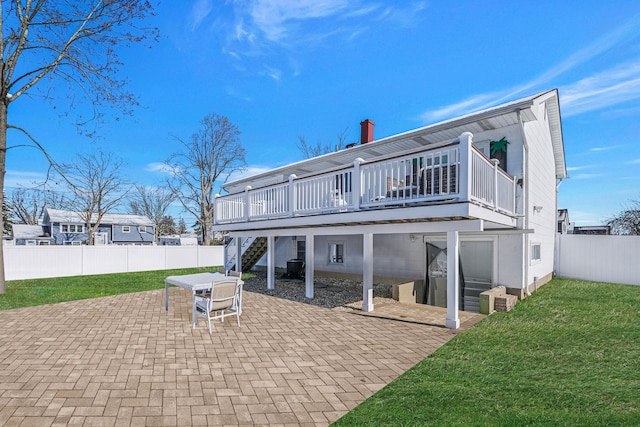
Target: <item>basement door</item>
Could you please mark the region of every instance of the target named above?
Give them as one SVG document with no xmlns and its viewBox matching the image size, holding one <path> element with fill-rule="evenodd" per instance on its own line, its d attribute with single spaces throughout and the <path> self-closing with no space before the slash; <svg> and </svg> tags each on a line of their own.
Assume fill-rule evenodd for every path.
<svg viewBox="0 0 640 427">
<path fill-rule="evenodd" d="M 479 312 L 479 293 L 491 288 L 493 276 L 493 241 L 460 241 L 460 270 L 459 274 L 460 280 L 460 298 L 459 305 L 461 311 Z M 434 240 L 426 242 L 426 272 L 425 289 L 423 303 L 441 307 L 447 307 L 447 252 L 446 241 Z"/>
</svg>

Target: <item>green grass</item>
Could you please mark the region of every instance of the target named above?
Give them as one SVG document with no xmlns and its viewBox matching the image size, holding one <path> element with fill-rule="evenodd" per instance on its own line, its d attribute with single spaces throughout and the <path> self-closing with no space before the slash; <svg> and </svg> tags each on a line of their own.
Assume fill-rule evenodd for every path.
<svg viewBox="0 0 640 427">
<path fill-rule="evenodd" d="M 167 276 L 188 274 L 212 271 L 217 271 L 218 267 L 205 267 L 201 268 L 195 268 L 125 273 L 67 277 L 8 281 L 6 285 L 6 293 L 0 296 L 0 310 L 4 310 L 92 298 L 164 288 L 164 280 Z"/>
<path fill-rule="evenodd" d="M 336 422 L 334 426 L 421 426 L 425 425 L 456 426 L 640 426 L 640 287 L 560 279 L 555 279 L 531 296 L 520 302 L 510 312 L 493 314 L 474 327 L 462 333 Z"/>
</svg>

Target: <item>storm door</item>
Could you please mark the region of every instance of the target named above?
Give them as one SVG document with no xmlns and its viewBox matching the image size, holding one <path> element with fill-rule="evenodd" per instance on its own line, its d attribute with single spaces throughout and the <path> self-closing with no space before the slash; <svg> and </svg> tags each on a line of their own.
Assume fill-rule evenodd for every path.
<svg viewBox="0 0 640 427">
<path fill-rule="evenodd" d="M 447 307 L 447 278 L 448 274 L 447 257 L 447 248 L 446 241 L 431 241 L 426 243 L 426 255 L 427 271 L 425 285 L 424 303 L 440 307 Z M 463 297 L 465 288 L 465 282 L 461 259 L 459 265 L 460 297 L 459 306 L 460 310 L 465 310 Z"/>
</svg>

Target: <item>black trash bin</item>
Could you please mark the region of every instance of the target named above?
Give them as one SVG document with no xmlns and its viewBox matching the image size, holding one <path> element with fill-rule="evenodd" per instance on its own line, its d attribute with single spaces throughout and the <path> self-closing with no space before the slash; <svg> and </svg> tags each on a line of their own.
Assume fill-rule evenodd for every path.
<svg viewBox="0 0 640 427">
<path fill-rule="evenodd" d="M 304 269 L 304 261 L 299 259 L 292 259 L 287 261 L 287 277 L 293 279 L 304 279 L 303 267 Z"/>
</svg>

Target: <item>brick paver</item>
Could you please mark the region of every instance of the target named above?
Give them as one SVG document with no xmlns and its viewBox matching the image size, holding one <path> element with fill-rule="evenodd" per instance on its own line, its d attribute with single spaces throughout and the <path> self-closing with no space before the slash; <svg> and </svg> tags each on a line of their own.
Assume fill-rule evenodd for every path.
<svg viewBox="0 0 640 427">
<path fill-rule="evenodd" d="M 442 312 L 430 313 L 423 320 L 417 308 L 397 305 L 381 307 L 367 317 L 250 292 L 244 292 L 241 326 L 237 327 L 234 321 L 217 322 L 211 335 L 202 319 L 195 330 L 190 327 L 190 292 L 177 288 L 170 288 L 169 312 L 164 311 L 163 291 L 153 291 L 5 311 L 0 311 L 0 426 L 53 426 L 64 425 L 97 426 L 276 425 L 327 426 L 453 337 L 456 332 L 437 326 L 445 321 Z M 461 320 L 472 322 L 476 317 Z"/>
</svg>

